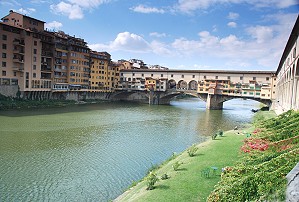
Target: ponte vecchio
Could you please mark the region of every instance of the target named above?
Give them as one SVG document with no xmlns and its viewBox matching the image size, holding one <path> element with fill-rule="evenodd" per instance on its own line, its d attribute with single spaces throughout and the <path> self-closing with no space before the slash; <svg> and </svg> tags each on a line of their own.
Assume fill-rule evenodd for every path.
<svg viewBox="0 0 299 202">
<path fill-rule="evenodd" d="M 271 71 L 246 71 L 224 70 L 164 70 L 142 69 L 121 70 L 119 85 L 116 88 L 117 91 L 111 96 L 115 99 L 136 100 L 142 100 L 147 101 L 151 104 L 168 104 L 172 98 L 180 94 L 188 94 L 200 98 L 206 102 L 206 109 L 223 109 L 223 102 L 236 98 L 250 99 L 255 100 L 270 106 L 275 97 L 275 89 L 276 81 L 275 72 Z"/>
</svg>

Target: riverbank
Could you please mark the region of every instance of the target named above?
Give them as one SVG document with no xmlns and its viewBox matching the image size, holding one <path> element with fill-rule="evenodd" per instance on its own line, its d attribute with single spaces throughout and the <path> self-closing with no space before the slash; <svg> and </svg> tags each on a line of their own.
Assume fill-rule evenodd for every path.
<svg viewBox="0 0 299 202">
<path fill-rule="evenodd" d="M 195 145 L 198 149 L 194 157 L 189 157 L 187 150 L 182 153 L 175 158 L 164 163 L 161 167 L 154 171 L 159 179 L 153 190 L 146 190 L 147 186 L 146 176 L 140 183 L 131 188 L 113 201 L 161 201 L 163 198 L 163 201 L 205 201 L 220 179 L 222 168 L 234 165 L 235 162 L 241 158 L 243 154 L 240 153 L 240 148 L 245 138 L 247 138 L 247 134 L 251 133 L 255 128 L 251 125 L 247 125 L 245 128 L 237 130 L 225 131 L 222 137 L 218 136 L 215 140 L 210 139 L 205 142 Z M 257 121 L 275 116 L 274 112 L 258 112 L 254 121 Z M 179 169 L 175 171 L 172 166 L 177 162 L 181 163 Z M 166 173 L 169 179 L 162 180 L 161 176 L 165 175 Z M 207 169 L 210 172 L 207 174 Z"/>
<path fill-rule="evenodd" d="M 98 100 L 91 100 L 79 101 L 79 102 L 71 100 L 27 100 L 12 98 L 7 97 L 3 96 L 0 96 L 0 110 L 8 110 L 21 109 L 40 108 L 62 107 L 64 107 L 79 104 L 90 104 L 107 102 L 108 101 Z"/>
</svg>

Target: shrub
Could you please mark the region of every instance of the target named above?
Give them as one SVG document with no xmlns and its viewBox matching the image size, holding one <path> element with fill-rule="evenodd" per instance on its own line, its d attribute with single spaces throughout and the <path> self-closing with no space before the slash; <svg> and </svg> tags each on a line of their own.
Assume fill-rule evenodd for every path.
<svg viewBox="0 0 299 202">
<path fill-rule="evenodd" d="M 216 133 L 214 134 L 212 134 L 212 140 L 215 140 L 218 134 Z"/>
<path fill-rule="evenodd" d="M 174 171 L 177 171 L 182 163 L 177 161 L 173 164 L 172 168 L 173 166 Z"/>
<path fill-rule="evenodd" d="M 221 138 L 223 135 L 223 131 L 221 130 L 220 131 L 219 129 L 218 134 Z"/>
<path fill-rule="evenodd" d="M 196 156 L 195 155 L 198 149 L 194 143 L 190 148 L 188 148 L 187 152 L 190 157 Z"/>
<path fill-rule="evenodd" d="M 154 188 L 154 184 L 158 181 L 158 177 L 157 176 L 154 172 L 150 172 L 148 176 L 147 177 L 147 190 L 153 190 Z"/>
<path fill-rule="evenodd" d="M 169 179 L 169 175 L 166 173 L 162 175 L 161 178 L 163 180 Z"/>
</svg>

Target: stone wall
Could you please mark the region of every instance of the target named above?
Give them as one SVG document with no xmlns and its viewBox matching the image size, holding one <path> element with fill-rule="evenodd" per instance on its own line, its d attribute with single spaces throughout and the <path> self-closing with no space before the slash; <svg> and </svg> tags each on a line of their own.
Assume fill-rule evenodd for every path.
<svg viewBox="0 0 299 202">
<path fill-rule="evenodd" d="M 289 202 L 298 202 L 299 200 L 299 163 L 297 163 L 297 164 L 286 177 L 287 177 L 288 183 L 286 194 L 286 201 Z"/>
</svg>

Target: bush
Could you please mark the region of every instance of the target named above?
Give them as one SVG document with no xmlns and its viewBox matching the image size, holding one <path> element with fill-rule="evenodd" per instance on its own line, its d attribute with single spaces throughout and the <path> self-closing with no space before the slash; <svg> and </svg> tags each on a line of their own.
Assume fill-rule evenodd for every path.
<svg viewBox="0 0 299 202">
<path fill-rule="evenodd" d="M 212 140 L 215 140 L 218 134 L 216 133 L 214 134 L 212 134 Z"/>
<path fill-rule="evenodd" d="M 154 188 L 154 184 L 158 181 L 158 177 L 157 176 L 154 172 L 150 172 L 147 178 L 147 190 L 153 190 Z"/>
<path fill-rule="evenodd" d="M 163 180 L 169 179 L 169 174 L 168 176 L 166 172 L 165 174 L 162 175 L 161 178 Z"/>
<path fill-rule="evenodd" d="M 188 148 L 187 152 L 190 157 L 196 156 L 195 155 L 198 149 L 194 143 L 190 148 Z"/>
<path fill-rule="evenodd" d="M 173 164 L 172 168 L 173 166 L 174 171 L 177 171 L 182 163 L 181 163 L 177 161 Z"/>
</svg>

